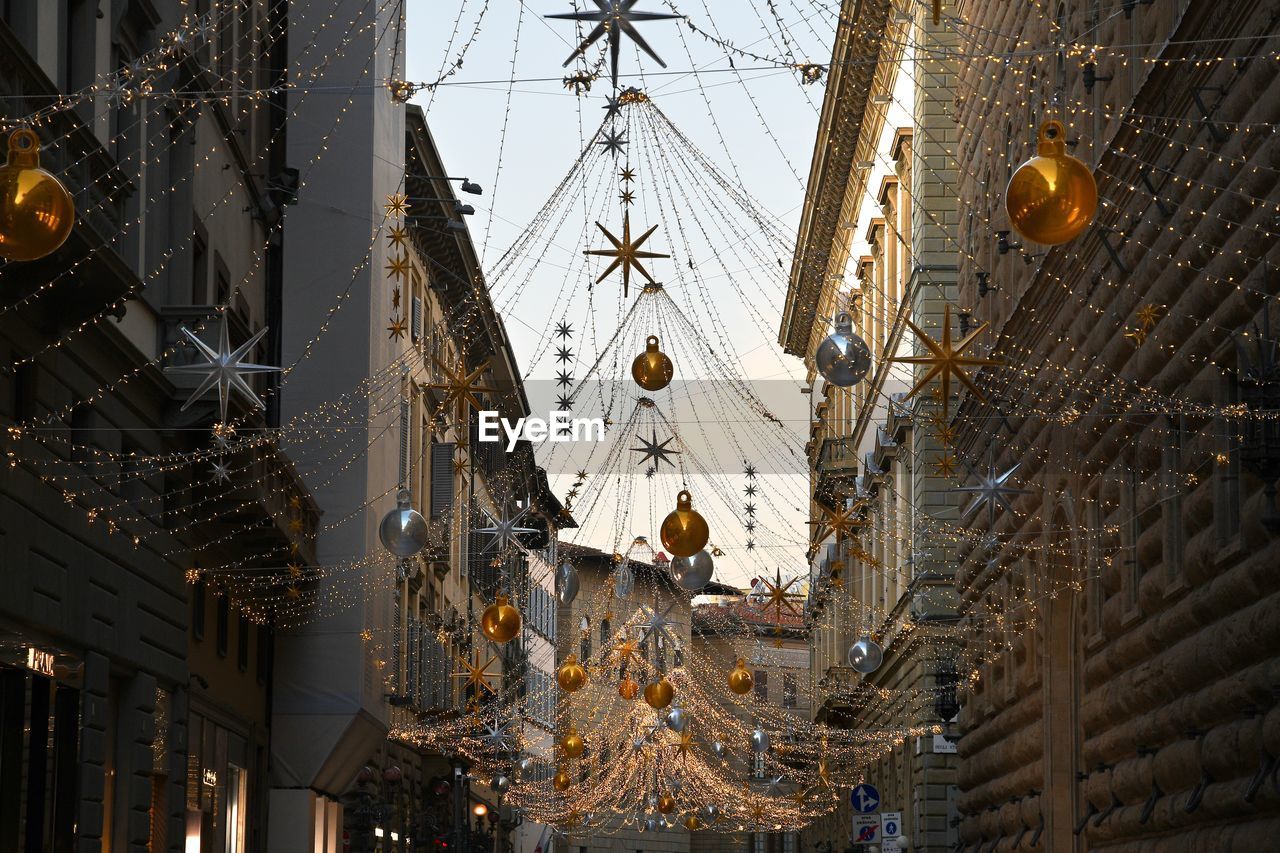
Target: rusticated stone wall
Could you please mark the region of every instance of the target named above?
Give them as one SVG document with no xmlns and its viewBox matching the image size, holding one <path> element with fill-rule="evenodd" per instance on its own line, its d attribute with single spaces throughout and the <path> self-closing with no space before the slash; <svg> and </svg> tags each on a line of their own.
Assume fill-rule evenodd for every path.
<svg viewBox="0 0 1280 853">
<path fill-rule="evenodd" d="M 1056 27 L 1046 17 L 1046 5 L 977 0 L 955 4 L 974 34 L 967 51 L 994 54 L 1064 41 L 1074 49 L 1006 63 L 968 62 L 957 85 L 961 218 L 974 224 L 961 240 L 960 303 L 992 325 L 991 346 L 1008 363 L 981 376 L 1005 418 L 969 400 L 957 416 L 958 456 L 1005 469 L 1021 461 L 1014 484 L 1029 489 L 993 526 L 999 545 L 975 547 L 963 560 L 957 580 L 977 665 L 961 714 L 960 827 L 965 849 L 987 851 L 1272 850 L 1280 843 L 1280 789 L 1275 772 L 1280 740 L 1280 538 L 1265 531 L 1262 486 L 1240 459 L 1242 422 L 1223 407 L 1238 405 L 1239 342 L 1250 355 L 1267 308 L 1273 332 L 1280 328 L 1275 243 L 1280 144 L 1270 127 L 1280 118 L 1280 88 L 1274 71 L 1280 3 L 1171 0 L 1131 4 L 1072 2 L 1052 4 Z M 1002 190 L 1012 168 L 1029 156 L 1036 122 L 1063 117 L 1075 154 L 1094 169 L 1104 203 L 1093 226 L 1073 242 L 1053 249 L 1028 244 L 1000 255 L 995 232 L 1007 229 Z M 1133 45 L 1126 57 L 1107 47 L 1094 56 L 1100 81 L 1089 92 L 1083 83 L 1088 44 Z M 1159 319 L 1140 340 L 1132 336 L 1142 306 L 1155 306 Z M 999 290 L 979 296 L 980 270 Z"/>
</svg>

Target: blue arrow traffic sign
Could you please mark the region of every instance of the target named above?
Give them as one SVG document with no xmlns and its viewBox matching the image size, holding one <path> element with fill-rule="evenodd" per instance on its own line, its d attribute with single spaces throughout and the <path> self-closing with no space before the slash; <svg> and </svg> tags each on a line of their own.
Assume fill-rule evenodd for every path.
<svg viewBox="0 0 1280 853">
<path fill-rule="evenodd" d="M 874 786 L 865 783 L 857 785 L 852 791 L 850 797 L 851 804 L 855 811 L 864 814 L 874 813 L 880 802 L 880 797 L 878 791 Z"/>
</svg>

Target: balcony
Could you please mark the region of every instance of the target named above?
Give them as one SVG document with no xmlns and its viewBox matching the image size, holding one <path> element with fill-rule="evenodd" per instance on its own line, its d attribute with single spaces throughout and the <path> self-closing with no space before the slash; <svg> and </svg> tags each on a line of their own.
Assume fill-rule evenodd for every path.
<svg viewBox="0 0 1280 853">
<path fill-rule="evenodd" d="M 815 471 L 817 475 L 815 486 L 815 498 L 834 507 L 839 497 L 853 492 L 859 469 L 858 448 L 851 436 L 825 438 L 819 447 Z"/>
</svg>

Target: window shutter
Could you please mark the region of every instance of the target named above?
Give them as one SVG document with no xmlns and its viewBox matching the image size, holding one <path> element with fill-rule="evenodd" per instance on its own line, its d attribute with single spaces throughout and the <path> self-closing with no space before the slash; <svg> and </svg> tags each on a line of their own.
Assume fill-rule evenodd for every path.
<svg viewBox="0 0 1280 853">
<path fill-rule="evenodd" d="M 411 435 L 410 423 L 411 403 L 407 396 L 401 399 L 400 408 L 400 442 L 399 475 L 401 485 L 407 483 L 409 474 L 410 451 Z"/>
<path fill-rule="evenodd" d="M 411 340 L 416 343 L 421 340 L 423 331 L 423 303 L 421 297 L 413 296 L 411 302 Z"/>
<path fill-rule="evenodd" d="M 430 516 L 435 520 L 449 515 L 453 499 L 453 458 L 455 446 L 453 442 L 441 442 L 431 444 L 430 495 Z"/>
</svg>

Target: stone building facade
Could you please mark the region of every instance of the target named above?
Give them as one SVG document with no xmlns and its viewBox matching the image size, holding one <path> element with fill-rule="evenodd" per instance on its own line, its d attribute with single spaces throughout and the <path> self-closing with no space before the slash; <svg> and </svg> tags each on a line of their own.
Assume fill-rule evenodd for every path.
<svg viewBox="0 0 1280 853">
<path fill-rule="evenodd" d="M 1055 33 L 1081 34 L 1090 43 L 1131 46 L 1029 59 L 1000 68 L 976 63 L 959 74 L 954 100 L 961 221 L 958 302 L 992 327 L 987 342 L 1007 363 L 984 370 L 981 382 L 1008 417 L 970 398 L 956 416 L 959 457 L 1014 473 L 1015 512 L 979 517 L 957 574 L 973 666 L 960 697 L 960 828 L 966 850 L 1249 850 L 1273 848 L 1280 823 L 1280 794 L 1272 783 L 1280 719 L 1274 676 L 1280 639 L 1280 579 L 1271 496 L 1275 439 L 1255 411 L 1275 409 L 1274 339 L 1276 140 L 1258 129 L 1276 122 L 1277 84 L 1268 55 L 1278 48 L 1276 3 L 1175 0 L 1105 9 L 1098 3 L 1012 4 L 979 0 L 961 5 L 982 52 L 1006 50 L 1008 32 L 1035 44 L 1054 44 Z M 1090 228 L 1069 244 L 1044 248 L 1010 234 L 1001 192 L 1013 168 L 1033 154 L 1036 125 L 1047 118 L 1063 119 L 1072 152 L 1093 170 L 1103 202 Z"/>
<path fill-rule="evenodd" d="M 932 430 L 923 428 L 942 407 L 929 395 L 905 399 L 914 374 L 889 360 L 918 353 L 904 322 L 909 318 L 937 338 L 946 305 L 955 298 L 957 268 L 951 237 L 958 225 L 951 158 L 957 131 L 948 109 L 956 69 L 944 59 L 957 43 L 950 26 L 933 23 L 924 3 L 907 15 L 882 3 L 844 3 L 779 339 L 786 351 L 806 359 L 814 401 L 809 451 L 814 532 L 810 550 L 810 593 L 807 611 L 815 720 L 831 726 L 921 731 L 902 738 L 871 766 L 841 769 L 846 778 L 875 786 L 880 796 L 873 812 L 901 812 L 901 842 L 913 850 L 951 850 L 955 842 L 956 764 L 950 741 L 932 735 L 947 724 L 934 700 L 954 653 L 957 622 L 953 548 L 935 532 L 955 520 L 959 501 L 938 461 L 949 453 Z M 828 383 L 817 373 L 814 354 L 839 312 L 847 312 L 873 355 L 867 377 L 847 389 Z M 854 810 L 845 796 L 840 807 L 804 831 L 803 845 L 840 850 L 853 842 Z M 865 637 L 883 646 L 885 660 L 875 672 L 860 675 L 846 661 L 850 645 Z M 854 520 L 844 529 L 825 529 L 821 522 L 844 512 Z"/>
</svg>

